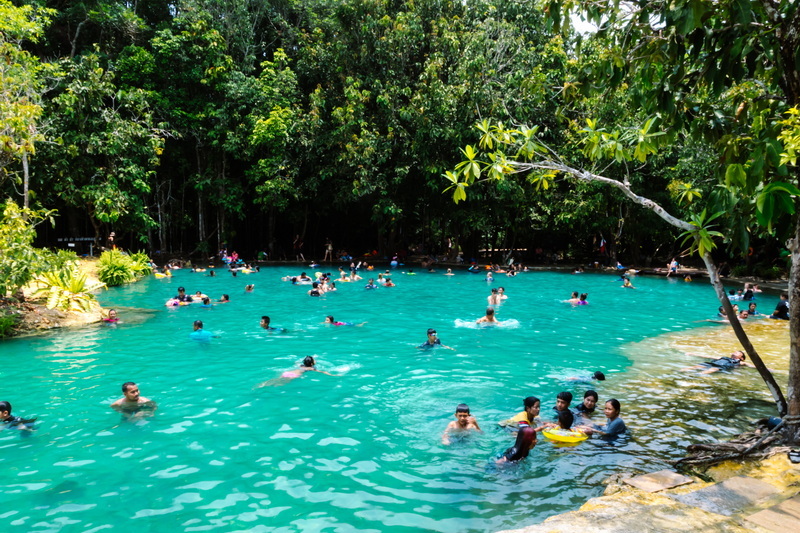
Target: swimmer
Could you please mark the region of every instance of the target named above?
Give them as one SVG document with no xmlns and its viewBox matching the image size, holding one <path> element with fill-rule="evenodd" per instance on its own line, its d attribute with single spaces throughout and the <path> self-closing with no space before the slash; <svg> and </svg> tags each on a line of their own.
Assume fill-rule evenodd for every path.
<svg viewBox="0 0 800 533">
<path fill-rule="evenodd" d="M 386 277 L 385 280 L 384 286 L 387 287 L 394 287 L 396 286 L 391 279 L 392 278 Z"/>
<path fill-rule="evenodd" d="M 544 425 L 548 428 L 559 429 L 565 431 L 571 431 L 573 430 L 572 426 L 574 422 L 574 414 L 568 409 L 566 409 L 559 412 L 555 423 L 548 423 Z M 575 430 L 578 431 L 583 432 L 576 427 Z"/>
<path fill-rule="evenodd" d="M 366 321 L 359 324 L 354 324 L 349 322 L 345 322 L 335 321 L 333 315 L 327 315 L 323 324 L 330 324 L 336 326 L 363 326 L 366 322 Z"/>
<path fill-rule="evenodd" d="M 200 320 L 195 320 L 193 324 L 193 332 L 188 336 L 193 340 L 207 342 L 212 338 L 217 338 L 219 337 L 210 332 L 203 329 L 203 322 Z"/>
<path fill-rule="evenodd" d="M 172 298 L 176 300 L 181 303 L 189 303 L 193 301 L 192 297 L 186 294 L 185 292 L 185 288 L 183 287 L 179 287 L 178 290 L 178 295 Z"/>
<path fill-rule="evenodd" d="M 564 301 L 565 303 L 569 303 L 573 305 L 577 305 L 580 301 L 579 297 L 579 293 L 577 291 L 573 291 L 570 299 Z"/>
<path fill-rule="evenodd" d="M 213 269 L 209 271 L 208 276 L 211 277 L 216 277 L 216 274 L 214 270 Z"/>
<path fill-rule="evenodd" d="M 219 300 L 220 303 L 229 303 L 230 299 L 228 294 L 222 294 L 221 298 Z"/>
<path fill-rule="evenodd" d="M 691 282 L 692 280 L 691 276 L 688 274 L 684 277 L 684 281 L 687 282 Z"/>
<path fill-rule="evenodd" d="M 499 292 L 497 288 L 491 288 L 491 294 L 487 298 L 487 302 L 489 306 L 496 306 L 501 303 L 500 296 Z"/>
<path fill-rule="evenodd" d="M 427 350 L 437 346 L 453 350 L 453 348 L 442 344 L 440 340 L 437 336 L 436 330 L 432 328 L 427 329 L 427 340 L 417 347 L 422 350 Z"/>
<path fill-rule="evenodd" d="M 299 367 L 282 373 L 280 378 L 266 381 L 256 386 L 256 388 L 259 388 L 272 385 L 280 385 L 292 380 L 300 377 L 306 372 L 311 371 L 333 376 L 333 374 L 320 370 L 316 369 L 314 356 L 306 356 Z"/>
<path fill-rule="evenodd" d="M 119 323 L 119 319 L 117 315 L 117 311 L 113 308 L 108 311 L 108 313 L 107 317 L 103 320 L 108 323 Z"/>
<path fill-rule="evenodd" d="M 567 391 L 563 391 L 558 393 L 556 403 L 553 409 L 555 412 L 555 416 L 559 416 L 557 414 L 563 411 L 568 411 L 573 397 L 572 393 Z"/>
<path fill-rule="evenodd" d="M 308 291 L 307 292 L 308 295 L 313 297 L 317 297 L 322 296 L 323 292 L 320 288 L 320 287 L 319 283 L 315 281 L 316 282 L 312 282 L 312 288 Z"/>
<path fill-rule="evenodd" d="M 202 293 L 201 291 L 196 291 L 195 295 L 193 296 L 193 300 L 191 301 L 198 301 L 198 302 L 203 300 L 203 298 L 207 298 L 207 295 Z"/>
<path fill-rule="evenodd" d="M 254 284 L 249 284 L 245 286 L 245 292 L 253 292 L 254 290 Z"/>
<path fill-rule="evenodd" d="M 539 417 L 541 403 L 537 397 L 529 396 L 524 399 L 523 402 L 524 410 L 511 418 L 497 423 L 502 427 L 508 427 L 515 431 L 519 422 L 523 421 L 527 422 L 538 430 L 543 426 L 542 421 Z"/>
<path fill-rule="evenodd" d="M 635 289 L 635 288 L 632 284 L 629 278 L 625 277 L 624 280 L 622 287 L 622 288 L 626 288 Z"/>
<path fill-rule="evenodd" d="M 203 308 L 210 308 L 214 306 L 211 302 L 209 297 L 206 296 L 202 298 L 202 303 L 200 307 Z"/>
<path fill-rule="evenodd" d="M 749 316 L 762 316 L 760 315 L 762 314 L 757 311 L 757 305 L 755 302 L 751 302 L 750 304 L 749 302 L 748 310 Z"/>
<path fill-rule="evenodd" d="M 703 370 L 702 374 L 709 374 L 717 372 L 721 370 L 733 370 L 741 366 L 745 366 L 755 368 L 753 364 L 745 361 L 746 357 L 745 352 L 738 350 L 731 353 L 729 357 L 715 358 L 715 356 L 709 356 L 698 354 L 688 354 L 692 355 L 709 358 L 714 360 L 690 367 L 684 368 L 681 371 L 698 370 Z"/>
<path fill-rule="evenodd" d="M 448 268 L 446 273 L 444 275 L 448 276 L 452 276 L 454 275 L 451 268 Z"/>
<path fill-rule="evenodd" d="M 370 278 L 365 286 L 365 289 L 377 289 L 378 287 L 379 286 L 375 284 L 373 278 Z"/>
<path fill-rule="evenodd" d="M 514 445 L 506 450 L 501 457 L 496 460 L 496 464 L 501 464 L 518 461 L 526 458 L 537 443 L 537 436 L 536 432 L 527 421 L 519 421 L 517 437 Z"/>
<path fill-rule="evenodd" d="M 578 376 L 568 377 L 566 381 L 574 381 L 589 382 L 593 380 L 602 381 L 606 380 L 604 373 L 600 371 L 596 371 L 590 376 Z"/>
<path fill-rule="evenodd" d="M 275 328 L 270 326 L 270 324 L 271 320 L 269 316 L 262 316 L 261 319 L 260 323 L 260 327 L 268 331 L 276 331 L 280 329 L 281 328 Z"/>
<path fill-rule="evenodd" d="M 505 293 L 505 291 L 504 287 L 499 287 L 498 290 L 499 297 L 501 301 L 508 299 L 508 297 Z"/>
<path fill-rule="evenodd" d="M 486 274 L 485 281 L 489 282 L 493 282 L 494 280 L 493 275 L 491 270 L 488 270 Z"/>
<path fill-rule="evenodd" d="M 468 432 L 471 430 L 482 432 L 475 417 L 471 415 L 468 405 L 462 403 L 457 405 L 455 412 L 456 420 L 449 423 L 444 430 L 442 437 L 442 444 L 447 445 L 451 444 L 450 435 L 452 433 L 463 433 Z"/>
<path fill-rule="evenodd" d="M 627 431 L 624 421 L 619 416 L 621 408 L 619 401 L 615 399 L 610 399 L 605 404 L 604 413 L 607 418 L 607 423 L 603 426 L 598 427 L 580 426 L 575 428 L 589 435 L 598 434 L 607 439 L 615 438 L 621 434 Z"/>
<path fill-rule="evenodd" d="M 596 391 L 592 390 L 587 390 L 584 394 L 584 398 L 582 403 L 575 408 L 576 412 L 582 416 L 587 418 L 591 416 L 592 413 L 594 413 L 596 404 L 598 400 L 598 395 Z"/>
<path fill-rule="evenodd" d="M 110 405 L 111 408 L 125 415 L 130 419 L 146 416 L 152 416 L 157 408 L 156 403 L 150 399 L 140 396 L 140 392 L 136 383 L 132 382 L 125 382 L 122 386 L 123 397 L 117 400 Z"/>
<path fill-rule="evenodd" d="M 17 429 L 21 431 L 31 432 L 36 429 L 31 424 L 36 421 L 36 418 L 30 419 L 24 419 L 18 416 L 12 416 L 12 404 L 7 401 L 0 401 L 0 430 L 5 429 Z"/>
<path fill-rule="evenodd" d="M 586 293 L 582 293 L 579 298 L 578 302 L 574 305 L 580 306 L 589 304 L 587 300 L 588 294 Z"/>
<path fill-rule="evenodd" d="M 496 324 L 501 323 L 495 317 L 495 310 L 489 306 L 486 311 L 486 316 L 477 319 L 476 323 L 489 323 Z"/>
</svg>

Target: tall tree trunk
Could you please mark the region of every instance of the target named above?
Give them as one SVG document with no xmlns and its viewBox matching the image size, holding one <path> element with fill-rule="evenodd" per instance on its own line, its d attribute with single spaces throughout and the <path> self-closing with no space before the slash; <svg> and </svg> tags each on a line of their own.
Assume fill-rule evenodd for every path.
<svg viewBox="0 0 800 533">
<path fill-rule="evenodd" d="M 27 152 L 25 149 L 22 153 L 23 177 L 23 200 L 24 208 L 27 209 L 29 208 L 29 172 Z"/>
<path fill-rule="evenodd" d="M 787 242 L 787 247 L 791 253 L 791 264 L 789 280 L 790 338 L 790 362 L 787 392 L 788 400 L 787 415 L 785 419 L 789 443 L 793 445 L 800 445 L 800 282 L 800 231 L 800 217 L 798 217 L 794 237 Z"/>
</svg>

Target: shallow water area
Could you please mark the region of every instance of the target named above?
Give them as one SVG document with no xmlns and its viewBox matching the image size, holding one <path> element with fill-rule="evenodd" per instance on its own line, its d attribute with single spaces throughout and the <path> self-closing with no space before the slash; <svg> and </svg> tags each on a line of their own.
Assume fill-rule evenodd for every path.
<svg viewBox="0 0 800 533">
<path fill-rule="evenodd" d="M 603 490 L 602 479 L 622 470 L 637 472 L 661 468 L 690 442 L 723 438 L 745 429 L 748 419 L 775 414 L 763 385 L 751 368 L 709 376 L 679 370 L 697 361 L 682 352 L 704 350 L 701 340 L 730 327 L 701 321 L 714 315 L 718 303 L 709 284 L 657 278 L 633 278 L 637 290 L 622 289 L 615 274 L 527 273 L 489 283 L 469 272 L 404 275 L 402 267 L 391 274 L 398 287 L 363 290 L 369 273 L 358 283 L 337 283 L 338 291 L 317 299 L 280 278 L 302 269 L 277 267 L 235 277 L 218 268 L 216 277 L 178 270 L 172 278 L 150 279 L 99 295 L 105 307 L 120 307 L 121 323 L 1 342 L 3 389 L 0 398 L 13 402 L 15 415 L 39 417 L 37 433 L 26 438 L 13 431 L 0 432 L 5 468 L 1 486 L 8 502 L 0 516 L 1 531 L 97 531 L 122 525 L 144 531 L 495 531 L 539 522 L 548 516 L 576 508 Z M 542 417 L 549 417 L 558 391 L 571 390 L 576 405 L 590 386 L 599 392 L 601 400 L 618 397 L 631 435 L 612 446 L 594 438 L 570 447 L 542 439 L 525 462 L 498 469 L 492 460 L 515 440 L 495 423 L 521 411 L 525 395 L 542 398 Z M 138 382 L 142 395 L 159 403 L 155 416 L 128 422 L 108 407 L 126 380 Z M 484 431 L 441 444 L 441 434 L 460 402 L 468 403 Z M 163 304 L 182 284 L 190 295 L 199 289 L 214 299 L 227 292 L 232 302 L 205 309 L 196 304 L 171 309 Z M 484 312 L 491 287 L 504 286 L 509 297 L 497 310 L 500 327 L 474 324 Z M 256 386 L 296 367 L 305 355 L 315 355 L 318 367 L 336 376 L 312 372 L 262 388 Z M 418 350 L 431 326 L 449 349 Z M 575 290 L 589 293 L 589 306 L 574 307 L 562 302 Z M 215 336 L 204 343 L 189 338 L 195 319 Z M 601 370 L 609 379 L 590 383 L 567 380 Z M 772 309 L 778 298 L 761 294 L 757 302 L 764 312 Z M 283 331 L 267 332 L 258 326 L 262 314 Z M 737 349 L 722 340 L 704 347 L 710 352 Z M 326 314 L 354 326 L 323 325 Z M 763 322 L 770 337 L 787 325 Z"/>
</svg>

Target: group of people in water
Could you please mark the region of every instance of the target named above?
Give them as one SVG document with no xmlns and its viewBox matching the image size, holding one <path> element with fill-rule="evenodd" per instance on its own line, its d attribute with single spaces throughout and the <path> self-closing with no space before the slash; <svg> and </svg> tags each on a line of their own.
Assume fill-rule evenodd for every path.
<svg viewBox="0 0 800 533">
<path fill-rule="evenodd" d="M 603 413 L 606 419 L 604 424 L 598 424 L 592 418 L 595 413 L 599 397 L 595 390 L 586 390 L 582 401 L 577 407 L 571 408 L 573 397 L 572 392 L 564 391 L 558 393 L 555 404 L 550 412 L 550 416 L 541 417 L 541 400 L 535 396 L 526 397 L 523 401 L 523 410 L 509 419 L 498 422 L 498 426 L 516 434 L 515 443 L 494 458 L 496 464 L 514 463 L 525 459 L 537 444 L 539 432 L 551 441 L 563 443 L 578 443 L 594 435 L 608 442 L 616 440 L 619 436 L 627 432 L 627 427 L 620 416 L 621 406 L 619 401 L 612 398 L 605 402 Z M 460 439 L 474 432 L 482 432 L 476 417 L 472 414 L 468 405 L 463 403 L 457 405 L 454 415 L 455 419 L 445 427 L 441 440 L 444 445 L 451 445 L 455 439 Z M 596 372 L 592 377 L 604 381 L 605 377 L 601 372 Z"/>
</svg>

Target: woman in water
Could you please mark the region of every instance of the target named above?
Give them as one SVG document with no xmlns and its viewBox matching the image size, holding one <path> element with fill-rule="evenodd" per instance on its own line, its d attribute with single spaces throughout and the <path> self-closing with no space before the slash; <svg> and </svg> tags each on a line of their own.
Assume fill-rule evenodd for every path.
<svg viewBox="0 0 800 533">
<path fill-rule="evenodd" d="M 116 310 L 112 308 L 108 311 L 108 315 L 103 321 L 110 324 L 117 323 L 119 322 L 119 318 L 118 318 Z"/>
<path fill-rule="evenodd" d="M 619 417 L 621 408 L 619 401 L 615 399 L 610 399 L 605 404 L 604 413 L 607 418 L 607 423 L 599 428 L 595 427 L 581 426 L 576 428 L 585 433 L 590 435 L 594 433 L 603 436 L 601 438 L 612 439 L 627 431 L 624 421 Z"/>
<path fill-rule="evenodd" d="M 282 373 L 280 377 L 275 379 L 269 380 L 258 385 L 257 388 L 273 385 L 279 385 L 300 377 L 306 372 L 311 371 L 322 373 L 330 376 L 334 375 L 327 372 L 316 369 L 314 356 L 306 356 L 299 367 Z"/>
<path fill-rule="evenodd" d="M 515 444 L 509 448 L 496 460 L 496 464 L 501 464 L 518 461 L 527 457 L 532 449 L 536 446 L 537 440 L 536 432 L 527 421 L 520 421 Z"/>
</svg>

